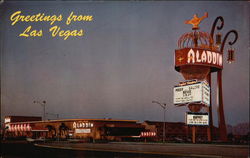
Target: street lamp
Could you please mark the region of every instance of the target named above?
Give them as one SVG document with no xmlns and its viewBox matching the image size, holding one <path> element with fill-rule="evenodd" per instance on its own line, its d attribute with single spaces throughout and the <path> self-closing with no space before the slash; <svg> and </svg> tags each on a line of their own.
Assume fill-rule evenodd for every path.
<svg viewBox="0 0 250 158">
<path fill-rule="evenodd" d="M 45 115 L 46 115 L 45 111 L 46 101 L 45 100 L 43 101 L 33 101 L 34 104 L 40 104 L 43 108 L 43 120 L 45 120 Z"/>
<path fill-rule="evenodd" d="M 222 69 L 217 72 L 217 77 L 218 97 L 218 109 L 219 115 L 218 122 L 219 120 L 220 139 L 223 141 L 227 141 L 227 135 L 225 119 L 224 112 L 223 96 L 222 89 Z M 228 54 L 227 61 L 229 64 L 235 61 L 235 51 L 232 47 L 232 45 L 234 45 L 238 38 L 238 34 L 236 30 L 231 30 L 229 31 L 228 31 L 222 41 L 222 35 L 219 33 L 216 34 L 216 39 L 215 37 L 217 48 L 218 46 L 219 51 L 223 54 L 225 45 L 229 35 L 234 35 L 234 39 L 228 42 L 228 43 L 230 47 L 228 50 Z M 224 21 L 223 17 L 219 16 L 218 16 L 213 23 L 210 35 L 213 40 L 211 41 L 210 46 L 211 47 L 213 47 L 214 36 L 214 32 L 216 28 L 218 31 L 222 29 L 224 25 Z M 211 109 L 211 105 L 210 103 L 209 112 L 209 114 L 212 110 Z M 209 81 L 211 82 L 211 74 L 209 77 Z M 218 25 L 219 20 L 220 22 Z"/>
<path fill-rule="evenodd" d="M 165 120 L 166 106 L 167 106 L 166 103 L 161 103 L 157 101 L 152 101 L 152 103 L 155 103 L 159 105 L 163 108 L 164 113 L 163 117 L 164 115 L 163 129 L 163 143 L 165 143 Z"/>
</svg>

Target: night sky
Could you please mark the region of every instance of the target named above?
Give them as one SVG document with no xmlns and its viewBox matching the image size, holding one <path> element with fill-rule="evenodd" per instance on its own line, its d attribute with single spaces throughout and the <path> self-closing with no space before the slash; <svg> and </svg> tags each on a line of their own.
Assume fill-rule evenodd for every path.
<svg viewBox="0 0 250 158">
<path fill-rule="evenodd" d="M 184 80 L 181 74 L 174 70 L 174 52 L 177 47 L 177 41 L 182 34 L 191 31 L 192 25 L 183 24 L 185 20 L 191 19 L 196 12 L 201 17 L 208 11 L 208 17 L 200 25 L 201 31 L 210 32 L 213 22 L 217 16 L 224 16 L 225 25 L 221 32 L 224 36 L 230 29 L 238 30 L 239 38 L 234 47 L 236 51 L 236 62 L 232 64 L 226 64 L 228 44 L 225 48 L 223 78 L 224 106 L 226 123 L 232 125 L 249 121 L 249 13 L 249 2 L 225 2 L 185 2 L 181 1 L 177 2 L 164 1 L 150 2 L 71 2 L 56 1 L 52 2 L 19 2 L 11 1 L 0 4 L 0 35 L 1 67 L 1 117 L 9 115 L 23 115 L 42 116 L 43 110 L 39 104 L 34 104 L 33 100 L 46 100 L 46 112 L 50 113 L 46 118 L 55 119 L 55 114 L 59 114 L 59 118 L 102 118 L 129 119 L 142 121 L 147 120 L 161 121 L 163 117 L 163 109 L 156 104 L 152 104 L 153 99 L 167 104 L 166 121 L 184 121 L 184 113 L 188 111 L 188 107 L 174 107 L 173 102 L 173 86 Z M 19 22 L 11 27 L 10 15 L 19 10 L 25 15 L 31 15 L 41 13 L 48 15 L 62 15 L 64 19 L 51 25 L 47 22 Z M 66 40 L 60 37 L 52 37 L 49 29 L 56 24 L 65 30 L 83 29 L 86 34 L 82 37 L 70 37 Z M 78 15 L 93 15 L 93 22 L 74 22 L 70 25 L 65 25 L 65 20 L 72 11 Z M 43 30 L 43 37 L 18 37 L 18 35 L 31 25 L 33 29 Z M 216 73 L 212 73 L 213 83 L 212 87 L 214 124 L 217 124 L 216 85 Z M 228 41 L 234 37 L 230 36 Z"/>
</svg>

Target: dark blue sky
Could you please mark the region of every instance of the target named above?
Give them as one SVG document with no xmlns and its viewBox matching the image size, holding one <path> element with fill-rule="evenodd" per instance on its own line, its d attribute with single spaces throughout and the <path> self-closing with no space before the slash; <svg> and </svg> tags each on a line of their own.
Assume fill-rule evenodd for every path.
<svg viewBox="0 0 250 158">
<path fill-rule="evenodd" d="M 223 16 L 226 24 L 220 33 L 224 34 L 231 29 L 236 29 L 239 34 L 239 39 L 235 45 L 236 53 L 236 62 L 230 65 L 225 62 L 223 74 L 224 106 L 227 124 L 236 124 L 242 122 L 248 122 L 249 116 L 249 2 L 193 2 L 167 2 L 67 2 L 58 1 L 54 2 L 6 2 L 0 5 L 1 71 L 1 88 L 2 105 L 1 110 L 2 118 L 7 115 L 42 115 L 42 107 L 32 102 L 35 100 L 47 100 L 47 112 L 57 114 L 62 118 L 110 118 L 148 120 L 162 120 L 162 109 L 151 101 L 167 102 L 168 108 L 166 115 L 167 121 L 184 121 L 184 113 L 189 109 L 184 107 L 178 108 L 173 105 L 173 86 L 184 80 L 181 74 L 174 70 L 174 51 L 177 47 L 177 41 L 183 33 L 191 31 L 191 25 L 185 25 L 184 21 L 192 18 L 193 14 L 198 13 L 199 16 L 203 16 L 204 12 L 208 12 L 208 18 L 203 21 L 200 26 L 202 31 L 210 32 L 213 21 L 218 16 Z M 93 15 L 94 19 L 92 22 L 75 22 L 70 25 L 65 25 L 65 20 L 54 23 L 64 29 L 84 29 L 86 34 L 82 37 L 69 37 L 66 41 L 58 37 L 52 38 L 48 30 L 52 26 L 47 22 L 27 23 L 21 22 L 11 27 L 10 15 L 19 9 L 24 15 L 42 13 L 49 15 L 57 15 L 62 14 L 65 19 L 72 11 L 77 14 L 86 14 Z M 35 29 L 43 29 L 43 37 L 25 38 L 17 36 L 30 25 Z M 214 123 L 217 124 L 216 93 L 215 88 L 216 74 L 213 74 L 213 100 Z M 227 54 L 227 45 L 224 53 Z M 53 115 L 48 118 L 55 118 Z"/>
</svg>

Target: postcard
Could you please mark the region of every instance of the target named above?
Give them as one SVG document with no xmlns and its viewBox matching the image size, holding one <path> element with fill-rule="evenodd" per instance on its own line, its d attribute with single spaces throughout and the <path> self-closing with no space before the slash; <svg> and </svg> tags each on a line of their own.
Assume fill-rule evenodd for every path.
<svg viewBox="0 0 250 158">
<path fill-rule="evenodd" d="M 1 0 L 0 5 L 0 41 L 1 63 L 1 138 L 4 142 L 3 156 L 36 157 L 122 157 L 187 156 L 191 157 L 209 155 L 230 157 L 246 157 L 249 140 L 249 8 L 249 2 L 245 1 L 94 1 L 9 1 Z M 210 144 L 231 145 L 228 149 Z M 203 144 L 207 150 L 202 152 L 201 146 L 196 144 Z M 13 151 L 16 145 L 22 146 L 19 150 Z M 189 145 L 194 149 L 189 151 Z M 236 154 L 233 149 L 238 150 Z"/>
</svg>

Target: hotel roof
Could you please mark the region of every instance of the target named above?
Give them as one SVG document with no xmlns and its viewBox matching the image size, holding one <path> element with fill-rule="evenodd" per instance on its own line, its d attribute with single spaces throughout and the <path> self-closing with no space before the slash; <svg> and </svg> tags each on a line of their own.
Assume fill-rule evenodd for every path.
<svg viewBox="0 0 250 158">
<path fill-rule="evenodd" d="M 109 119 L 65 119 L 53 120 L 37 121 L 31 121 L 15 122 L 9 122 L 10 124 L 14 123 L 13 124 L 30 123 L 41 123 L 45 122 L 43 123 L 56 122 L 64 122 L 79 121 L 88 121 L 103 122 L 126 122 L 135 123 L 139 121 L 137 120 L 127 120 L 115 119 L 111 119 L 107 118 Z"/>
</svg>

